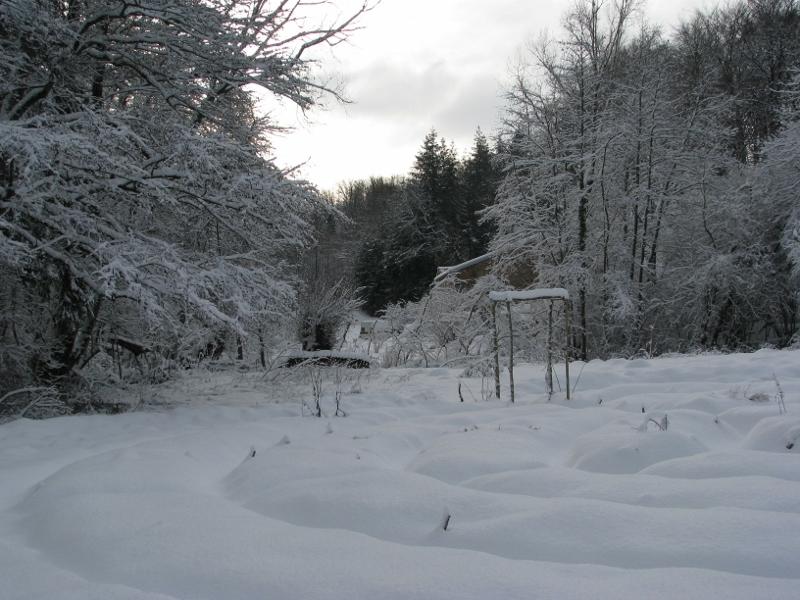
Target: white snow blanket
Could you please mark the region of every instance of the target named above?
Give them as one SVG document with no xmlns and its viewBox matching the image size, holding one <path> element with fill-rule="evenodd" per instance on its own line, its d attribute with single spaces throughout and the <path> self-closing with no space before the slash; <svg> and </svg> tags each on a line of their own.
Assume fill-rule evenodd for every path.
<svg viewBox="0 0 800 600">
<path fill-rule="evenodd" d="M 795 442 L 800 436 L 800 352 L 766 350 L 747 355 L 716 355 L 577 363 L 576 399 L 545 402 L 542 367 L 521 365 L 517 372 L 517 405 L 480 401 L 481 379 L 460 379 L 458 370 L 382 370 L 343 398 L 348 418 L 300 417 L 295 390 L 280 402 L 268 401 L 261 374 L 190 374 L 165 388 L 181 405 L 173 410 L 106 416 L 74 416 L 39 422 L 22 420 L 0 426 L 0 564 L 3 600 L 336 599 L 643 599 L 797 599 L 800 584 L 800 456 Z M 773 372 L 785 393 L 786 415 L 779 409 Z M 666 432 L 655 427 L 665 413 L 670 421 Z M 331 415 L 333 388 L 322 406 Z M 458 383 L 467 402 L 458 401 Z"/>
</svg>

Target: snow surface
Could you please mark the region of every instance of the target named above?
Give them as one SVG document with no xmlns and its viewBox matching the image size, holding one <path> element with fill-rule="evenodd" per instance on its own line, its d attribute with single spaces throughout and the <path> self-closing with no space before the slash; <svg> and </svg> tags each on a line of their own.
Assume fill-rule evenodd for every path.
<svg viewBox="0 0 800 600">
<path fill-rule="evenodd" d="M 500 291 L 493 291 L 489 292 L 489 299 L 495 302 L 504 302 L 523 301 L 547 299 L 556 299 L 569 300 L 569 294 L 567 290 L 563 288 L 537 288 L 539 289 Z"/>
<path fill-rule="evenodd" d="M 448 369 L 378 370 L 345 391 L 343 402 L 348 418 L 299 417 L 298 397 L 311 391 L 269 381 L 259 374 L 190 372 L 162 389 L 176 406 L 170 410 L 12 422 L 0 427 L 0 566 L 2 599 L 287 599 L 434 598 L 797 599 L 800 580 L 800 449 L 794 443 L 800 429 L 800 352 L 766 350 L 746 355 L 712 355 L 577 363 L 575 400 L 546 402 L 542 366 L 520 365 L 516 371 L 518 402 L 458 402 L 459 381 L 467 398 L 480 397 L 481 382 Z M 786 394 L 787 414 L 779 414 L 773 372 Z M 666 413 L 670 419 L 667 432 L 652 426 Z M 322 404 L 332 414 L 332 386 Z"/>
</svg>

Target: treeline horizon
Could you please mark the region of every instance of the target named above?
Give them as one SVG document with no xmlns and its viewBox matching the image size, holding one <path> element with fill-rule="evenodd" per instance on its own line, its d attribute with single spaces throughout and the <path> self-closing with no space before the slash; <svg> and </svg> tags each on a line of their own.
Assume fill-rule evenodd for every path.
<svg viewBox="0 0 800 600">
<path fill-rule="evenodd" d="M 505 284 L 525 270 L 531 273 L 527 285 L 567 287 L 574 294 L 575 354 L 585 357 L 632 353 L 646 346 L 657 352 L 713 348 L 729 350 L 791 344 L 797 332 L 797 233 L 800 144 L 796 124 L 800 111 L 800 7 L 795 0 L 743 0 L 690 16 L 669 36 L 639 18 L 637 3 L 627 0 L 609 3 L 584 0 L 564 15 L 562 34 L 532 44 L 505 93 L 504 122 L 492 147 L 481 132 L 463 160 L 433 128 L 423 141 L 410 174 L 396 177 L 380 177 L 339 185 L 335 204 L 356 223 L 345 235 L 356 236 L 350 269 L 372 315 L 393 304 L 418 301 L 428 293 L 437 267 L 457 263 L 490 251 L 495 254 L 491 274 Z"/>
</svg>

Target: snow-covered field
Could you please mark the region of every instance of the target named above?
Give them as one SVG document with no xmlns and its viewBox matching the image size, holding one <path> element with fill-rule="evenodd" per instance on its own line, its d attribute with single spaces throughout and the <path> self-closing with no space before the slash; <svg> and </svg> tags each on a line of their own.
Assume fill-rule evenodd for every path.
<svg viewBox="0 0 800 600">
<path fill-rule="evenodd" d="M 647 360 L 590 362 L 581 370 L 575 400 L 545 403 L 541 368 L 521 366 L 516 372 L 518 405 L 480 400 L 480 379 L 460 379 L 456 369 L 383 370 L 342 387 L 346 418 L 299 416 L 299 399 L 311 391 L 302 385 L 275 388 L 255 374 L 190 374 L 160 391 L 179 406 L 114 416 L 77 416 L 37 422 L 24 420 L 0 426 L 0 596 L 4 599 L 384 599 L 388 598 L 527 599 L 611 598 L 800 599 L 800 352 L 764 350 L 750 355 L 675 357 Z M 774 373 L 785 395 L 787 414 L 780 414 Z M 333 383 L 328 384 L 322 410 L 332 414 Z M 666 413 L 668 430 L 657 430 Z M 458 381 L 466 402 L 458 402 Z"/>
</svg>

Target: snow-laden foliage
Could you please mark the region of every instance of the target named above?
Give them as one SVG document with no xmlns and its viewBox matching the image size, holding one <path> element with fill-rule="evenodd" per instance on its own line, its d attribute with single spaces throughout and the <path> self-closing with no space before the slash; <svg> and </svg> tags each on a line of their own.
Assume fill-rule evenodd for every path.
<svg viewBox="0 0 800 600">
<path fill-rule="evenodd" d="M 798 155 L 800 146 L 800 71 L 794 77 L 792 83 L 785 92 L 786 106 L 783 117 L 783 127 L 775 138 L 769 141 L 764 148 L 765 158 L 758 171 L 755 180 L 756 192 L 768 200 L 771 209 L 765 217 L 780 231 L 781 246 L 791 265 L 795 292 L 800 289 L 800 162 Z"/>
<path fill-rule="evenodd" d="M 791 125 L 766 146 L 780 175 L 768 187 L 783 186 L 784 192 L 763 194 L 756 165 L 771 126 L 757 127 L 755 112 L 743 114 L 749 82 L 740 81 L 741 90 L 721 90 L 726 74 L 701 64 L 718 50 L 709 40 L 699 40 L 688 24 L 672 42 L 647 27 L 634 31 L 636 3 L 624 1 L 608 8 L 589 0 L 577 4 L 566 16 L 564 38 L 535 44 L 508 92 L 508 112 L 505 133 L 504 179 L 496 203 L 484 213 L 499 230 L 492 244 L 500 274 L 520 287 L 565 287 L 575 298 L 575 349 L 582 356 L 712 347 L 737 347 L 769 342 L 785 344 L 796 328 L 796 306 L 788 289 L 774 221 L 769 215 L 777 202 L 798 203 L 787 195 L 798 158 Z M 769 85 L 778 90 L 787 69 L 800 55 L 788 50 Z M 757 30 L 761 7 L 753 6 L 741 13 Z M 784 247 L 791 253 L 791 228 L 783 233 Z M 772 47 L 753 59 L 767 64 Z M 797 14 L 796 7 L 786 5 L 787 15 Z M 779 46 L 784 38 L 777 37 L 769 43 Z M 761 67 L 747 64 L 748 73 Z"/>
<path fill-rule="evenodd" d="M 381 356 L 382 364 L 387 367 L 406 366 L 426 367 L 447 366 L 462 368 L 465 374 L 489 376 L 494 370 L 494 351 L 495 321 L 497 329 L 498 351 L 505 366 L 510 348 L 509 315 L 504 301 L 496 306 L 496 321 L 493 315 L 490 292 L 506 288 L 506 284 L 490 273 L 473 279 L 463 276 L 451 275 L 439 281 L 421 301 L 389 305 L 382 314 L 385 329 L 373 348 Z M 560 360 L 565 354 L 565 329 L 564 310 L 560 302 L 553 302 L 552 326 L 549 313 L 551 301 L 531 298 L 528 302 L 514 303 L 510 314 L 514 336 L 514 352 L 517 360 L 530 361 L 544 361 L 549 343 L 554 356 Z"/>
<path fill-rule="evenodd" d="M 327 23 L 315 4 L 256 0 L 95 0 L 81 1 L 11 0 L 0 4 L 0 261 L 4 323 L 0 336 L 0 374 L 48 379 L 68 375 L 97 350 L 101 334 L 118 310 L 131 315 L 115 332 L 137 338 L 157 327 L 174 332 L 189 321 L 223 324 L 241 332 L 283 312 L 295 295 L 286 266 L 310 239 L 307 218 L 322 206 L 313 187 L 291 180 L 271 163 L 267 136 L 275 125 L 256 114 L 258 99 L 285 99 L 306 110 L 326 88 L 315 79 L 307 53 L 316 46 L 336 44 L 346 35 L 355 17 Z"/>
</svg>

